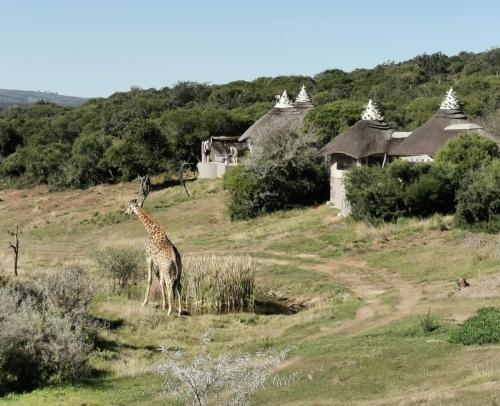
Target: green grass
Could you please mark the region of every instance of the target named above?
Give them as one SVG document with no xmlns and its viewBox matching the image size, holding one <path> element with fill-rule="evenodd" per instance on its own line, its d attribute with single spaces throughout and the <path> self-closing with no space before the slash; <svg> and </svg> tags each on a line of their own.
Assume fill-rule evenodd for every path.
<svg viewBox="0 0 500 406">
<path fill-rule="evenodd" d="M 106 405 L 156 405 L 165 404 L 165 397 L 154 388 L 160 385 L 161 381 L 158 376 L 151 374 L 147 374 L 129 378 L 107 378 L 90 381 L 85 384 L 57 386 L 37 390 L 29 394 L 17 395 L 11 395 L 1 401 L 2 403 L 11 405 L 38 406 L 42 404 L 57 406 Z"/>
<path fill-rule="evenodd" d="M 299 303 L 307 308 L 294 315 L 262 315 L 251 313 L 205 314 L 188 318 L 167 317 L 154 303 L 144 308 L 140 304 L 144 287 L 144 280 L 129 298 L 103 290 L 93 304 L 93 314 L 111 321 L 112 328 L 103 334 L 106 345 L 92 356 L 91 363 L 101 373 L 89 382 L 41 389 L 28 394 L 13 395 L 0 400 L 2 404 L 37 405 L 101 405 L 170 404 L 160 392 L 160 379 L 147 371 L 162 358 L 157 349 L 161 345 L 177 346 L 195 355 L 202 334 L 209 330 L 213 336 L 212 349 L 215 353 L 249 351 L 294 346 L 288 366 L 276 374 L 286 376 L 299 371 L 300 377 L 295 385 L 279 388 L 271 387 L 257 396 L 253 404 L 362 404 L 369 401 L 397 405 L 411 397 L 423 404 L 491 404 L 500 387 L 500 348 L 495 346 L 473 347 L 465 352 L 462 345 L 448 342 L 450 331 L 479 308 L 498 303 L 498 293 L 464 296 L 455 290 L 455 279 L 465 274 L 474 288 L 480 278 L 500 277 L 500 259 L 492 254 L 493 249 L 479 255 L 467 245 L 464 233 L 453 228 L 451 218 L 437 217 L 423 221 L 411 220 L 376 228 L 337 218 L 336 212 L 325 206 L 276 213 L 252 220 L 231 223 L 225 213 L 225 193 L 218 182 L 197 181 L 188 184 L 193 196 L 189 199 L 179 186 L 151 193 L 144 207 L 166 226 L 167 232 L 183 254 L 250 255 L 255 261 L 257 298 L 278 297 L 289 303 Z M 129 246 L 143 250 L 146 234 L 138 219 L 121 214 L 127 203 L 136 193 L 136 184 L 120 184 L 81 191 L 52 194 L 39 190 L 2 192 L 2 204 L 14 214 L 0 218 L 0 229 L 10 229 L 21 224 L 20 278 L 28 278 L 41 268 L 78 263 L 87 267 L 102 287 L 105 283 L 91 259 L 95 251 L 105 246 Z M 392 319 L 402 302 L 399 289 L 384 278 L 387 273 L 422 289 L 423 295 L 414 307 Z M 354 333 L 336 333 L 335 328 L 348 325 L 365 306 L 373 306 L 374 315 L 359 324 Z M 440 320 L 439 329 L 425 333 L 418 323 L 428 310 Z M 10 252 L 0 251 L 1 266 L 5 273 L 11 272 Z M 8 235 L 0 233 L 0 245 L 8 246 Z M 488 243 L 494 244 L 495 236 L 482 236 Z"/>
</svg>

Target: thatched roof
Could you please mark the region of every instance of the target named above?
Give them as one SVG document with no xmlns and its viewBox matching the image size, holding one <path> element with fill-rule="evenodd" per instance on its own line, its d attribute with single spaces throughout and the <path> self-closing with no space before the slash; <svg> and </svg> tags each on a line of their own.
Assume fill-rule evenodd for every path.
<svg viewBox="0 0 500 406">
<path fill-rule="evenodd" d="M 274 133 L 279 136 L 285 132 L 294 132 L 302 129 L 305 114 L 312 108 L 312 104 L 308 104 L 303 106 L 297 106 L 285 108 L 274 108 L 259 119 L 242 134 L 238 140 L 240 142 L 266 134 L 272 135 Z"/>
<path fill-rule="evenodd" d="M 344 154 L 356 159 L 364 158 L 373 155 L 382 154 L 387 153 L 391 139 L 391 135 L 394 130 L 383 120 L 379 121 L 375 120 L 360 120 L 350 128 L 336 137 L 323 148 L 323 152 L 328 155 L 335 154 Z"/>
<path fill-rule="evenodd" d="M 394 131 L 385 120 L 375 103 L 370 99 L 363 112 L 360 120 L 347 130 L 336 137 L 323 148 L 323 152 L 328 155 L 335 154 L 342 154 L 350 156 L 355 159 L 365 158 L 374 155 L 379 155 L 387 153 L 391 144 L 392 146 L 391 136 Z M 394 143 L 399 143 L 396 139 Z"/>
<path fill-rule="evenodd" d="M 482 127 L 468 121 L 466 116 L 461 108 L 452 110 L 446 109 L 439 109 L 436 114 L 421 126 L 415 130 L 397 147 L 392 152 L 393 155 L 402 156 L 412 156 L 425 155 L 434 156 L 438 150 L 456 136 L 464 131 L 471 130 L 477 130 L 482 133 Z"/>
<path fill-rule="evenodd" d="M 483 133 L 482 127 L 476 124 L 469 122 L 452 87 L 449 88 L 442 101 L 439 110 L 426 122 L 414 131 L 392 151 L 392 155 L 403 156 L 418 156 L 423 155 L 434 156 L 439 149 L 463 131 L 475 130 Z"/>
</svg>

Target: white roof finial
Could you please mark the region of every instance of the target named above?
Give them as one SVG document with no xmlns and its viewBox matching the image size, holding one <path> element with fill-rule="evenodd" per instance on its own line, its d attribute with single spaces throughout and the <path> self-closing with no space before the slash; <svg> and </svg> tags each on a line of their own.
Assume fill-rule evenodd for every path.
<svg viewBox="0 0 500 406">
<path fill-rule="evenodd" d="M 365 109 L 361 116 L 362 120 L 383 121 L 384 119 L 383 115 L 380 112 L 376 104 L 370 99 L 368 103 L 365 107 Z"/>
<path fill-rule="evenodd" d="M 311 102 L 305 86 L 306 85 L 302 85 L 300 91 L 295 100 L 296 103 L 309 103 Z"/>
<path fill-rule="evenodd" d="M 460 105 L 458 97 L 457 97 L 455 92 L 454 92 L 452 87 L 451 86 L 448 92 L 447 92 L 442 101 L 440 107 L 440 109 L 445 110 L 458 110 L 460 109 Z"/>
<path fill-rule="evenodd" d="M 275 108 L 288 108 L 293 107 L 293 105 L 290 100 L 287 94 L 287 93 L 286 89 L 279 98 L 276 104 L 275 103 Z"/>
</svg>

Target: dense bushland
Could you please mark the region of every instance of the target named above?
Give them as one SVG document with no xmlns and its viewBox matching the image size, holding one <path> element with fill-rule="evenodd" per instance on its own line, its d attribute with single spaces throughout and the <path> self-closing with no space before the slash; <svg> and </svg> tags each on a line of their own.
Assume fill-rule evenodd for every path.
<svg viewBox="0 0 500 406">
<path fill-rule="evenodd" d="M 457 213 L 457 223 L 462 226 L 495 231 L 500 228 L 500 186 L 499 145 L 484 137 L 473 134 L 464 134 L 449 142 L 436 156 L 435 161 L 431 164 L 413 164 L 403 161 L 394 161 L 385 168 L 378 166 L 362 166 L 353 168 L 346 176 L 346 194 L 351 206 L 351 212 L 354 219 L 375 223 L 393 221 L 405 216 L 428 217 L 435 213 L 446 214 Z"/>
<path fill-rule="evenodd" d="M 80 269 L 57 270 L 38 279 L 32 283 L 5 283 L 0 289 L 0 395 L 17 391 L 26 391 L 45 384 L 81 379 L 88 375 L 87 356 L 94 347 L 99 327 L 89 312 L 89 305 L 94 293 L 93 285 L 85 272 Z"/>
<path fill-rule="evenodd" d="M 317 107 L 306 118 L 306 128 L 316 133 L 323 144 L 359 119 L 360 108 L 369 97 L 376 99 L 385 112 L 387 120 L 397 128 L 415 129 L 434 113 L 440 99 L 451 83 L 458 92 L 469 115 L 483 118 L 494 133 L 499 130 L 500 82 L 497 73 L 500 69 L 500 48 L 477 54 L 463 52 L 458 55 L 449 57 L 441 53 L 421 55 L 402 63 L 386 63 L 371 69 L 358 69 L 349 73 L 336 69 L 328 70 L 313 77 L 300 76 L 262 77 L 250 82 L 237 81 L 222 85 L 212 85 L 189 82 L 181 82 L 171 88 L 138 90 L 115 94 L 105 99 L 92 99 L 77 108 L 62 107 L 43 102 L 27 107 L 17 107 L 0 111 L 0 177 L 4 185 L 29 185 L 48 182 L 53 188 L 81 188 L 100 183 L 128 180 L 140 174 L 172 170 L 179 161 L 196 162 L 199 157 L 200 142 L 210 136 L 225 135 L 239 135 L 273 105 L 273 96 L 286 88 L 293 97 L 303 83 L 307 86 Z"/>
</svg>

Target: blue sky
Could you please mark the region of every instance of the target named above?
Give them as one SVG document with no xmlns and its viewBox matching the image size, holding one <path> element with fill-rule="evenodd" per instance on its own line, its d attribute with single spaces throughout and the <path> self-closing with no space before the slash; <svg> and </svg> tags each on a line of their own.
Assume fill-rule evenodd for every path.
<svg viewBox="0 0 500 406">
<path fill-rule="evenodd" d="M 483 51 L 500 44 L 500 2 L 496 0 L 481 0 L 463 2 L 459 0 L 382 1 L 270 0 L 223 1 L 167 0 L 134 1 L 101 0 L 70 1 L 0 0 L 0 88 L 56 91 L 62 94 L 81 96 L 105 96 L 137 85 L 144 88 L 169 86 L 180 80 L 222 83 L 234 80 L 286 74 L 312 75 L 331 68 L 350 70 L 361 67 L 371 67 L 388 60 L 402 61 L 421 53 L 442 51 L 450 55 L 463 51 Z"/>
</svg>

